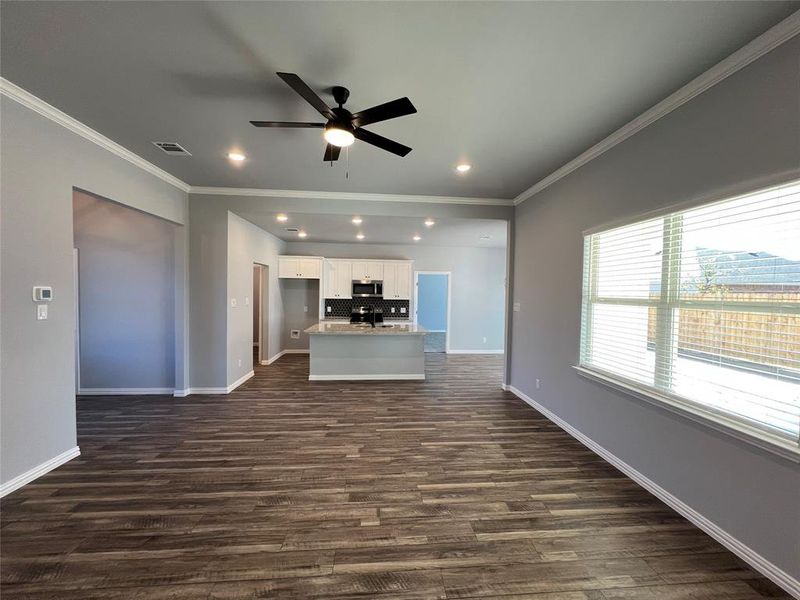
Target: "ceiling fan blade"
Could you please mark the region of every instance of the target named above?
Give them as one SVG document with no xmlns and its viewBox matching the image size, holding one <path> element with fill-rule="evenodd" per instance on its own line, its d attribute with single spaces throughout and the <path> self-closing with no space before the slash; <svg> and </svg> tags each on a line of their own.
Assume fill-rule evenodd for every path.
<svg viewBox="0 0 800 600">
<path fill-rule="evenodd" d="M 415 113 L 417 110 L 408 98 L 406 97 L 395 100 L 360 111 L 352 115 L 352 122 L 354 126 L 359 127 Z"/>
<path fill-rule="evenodd" d="M 361 128 L 356 128 L 353 135 L 358 139 L 365 142 L 402 157 L 406 156 L 413 149 L 404 145 L 379 135 L 373 133 Z"/>
<path fill-rule="evenodd" d="M 250 123 L 256 127 L 267 128 L 272 127 L 309 128 L 325 128 L 325 123 L 295 122 L 267 121 L 250 121 Z"/>
<path fill-rule="evenodd" d="M 277 72 L 277 75 L 295 91 L 301 96 L 319 112 L 328 119 L 332 119 L 334 115 L 330 108 L 297 74 Z"/>
<path fill-rule="evenodd" d="M 324 158 L 324 162 L 338 161 L 339 156 L 341 151 L 341 147 L 327 144 L 325 151 Z"/>
</svg>

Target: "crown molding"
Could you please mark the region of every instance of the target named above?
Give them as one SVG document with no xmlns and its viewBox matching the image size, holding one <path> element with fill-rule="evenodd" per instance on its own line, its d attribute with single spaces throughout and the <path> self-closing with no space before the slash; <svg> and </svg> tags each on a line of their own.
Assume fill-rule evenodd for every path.
<svg viewBox="0 0 800 600">
<path fill-rule="evenodd" d="M 572 160 L 518 195 L 514 200 L 515 205 L 520 204 L 594 159 L 694 98 L 800 33 L 800 9 L 682 87 L 672 94 Z"/>
<path fill-rule="evenodd" d="M 0 93 L 73 132 L 134 165 L 185 192 L 189 192 L 190 186 L 186 183 L 108 138 L 20 87 L 4 78 L 0 77 Z"/>
<path fill-rule="evenodd" d="M 190 194 L 261 197 L 315 199 L 384 202 L 458 204 L 507 206 L 513 206 L 515 200 L 509 199 L 464 197 L 390 194 L 347 192 L 307 191 L 299 190 L 284 190 L 253 188 L 203 187 L 193 186 L 189 189 Z"/>
</svg>

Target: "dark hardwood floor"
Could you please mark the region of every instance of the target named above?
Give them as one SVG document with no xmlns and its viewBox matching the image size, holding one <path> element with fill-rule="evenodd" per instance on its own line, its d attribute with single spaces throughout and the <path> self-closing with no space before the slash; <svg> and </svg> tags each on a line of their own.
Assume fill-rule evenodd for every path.
<svg viewBox="0 0 800 600">
<path fill-rule="evenodd" d="M 725 549 L 509 393 L 500 391 L 501 357 L 427 355 L 427 382 L 357 383 L 308 383 L 306 355 L 287 355 L 270 367 L 257 367 L 256 377 L 229 396 L 79 398 L 78 427 L 82 456 L 6 497 L 2 503 L 2 598 L 114 599 L 297 598 L 503 598 L 507 600 L 751 599 L 787 597 Z"/>
</svg>

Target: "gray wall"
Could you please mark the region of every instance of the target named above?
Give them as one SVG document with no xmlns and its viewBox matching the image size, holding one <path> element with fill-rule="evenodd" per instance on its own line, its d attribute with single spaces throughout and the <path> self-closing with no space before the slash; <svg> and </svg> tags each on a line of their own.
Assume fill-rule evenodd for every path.
<svg viewBox="0 0 800 600">
<path fill-rule="evenodd" d="M 582 230 L 680 202 L 707 197 L 736 188 L 744 190 L 800 174 L 800 83 L 798 76 L 799 38 L 795 38 L 517 207 L 514 252 L 514 301 L 521 303 L 521 312 L 513 313 L 511 383 L 736 538 L 794 576 L 800 579 L 800 471 L 795 463 L 578 376 L 571 366 L 578 362 L 580 322 L 582 255 Z M 535 390 L 534 379 L 541 378 L 541 389 Z"/>
<path fill-rule="evenodd" d="M 409 259 L 414 261 L 414 271 L 451 271 L 451 320 L 450 343 L 451 350 L 500 351 L 504 350 L 504 333 L 506 254 L 506 248 L 462 248 L 408 245 L 331 244 L 300 242 L 291 242 L 286 245 L 288 254 L 324 256 L 330 258 L 364 258 Z M 411 311 L 413 315 L 413 295 Z M 483 337 L 488 338 L 484 344 Z"/>
<path fill-rule="evenodd" d="M 283 320 L 283 304 L 277 279 L 278 269 L 278 255 L 283 254 L 284 242 L 234 214 L 228 213 L 227 297 L 227 386 L 253 370 L 252 334 L 253 330 L 252 291 L 253 281 L 253 263 L 268 266 L 268 323 L 267 350 L 262 356 L 272 357 L 282 349 L 280 337 Z M 231 307 L 231 298 L 236 298 L 237 306 Z M 216 349 L 222 352 L 223 348 L 217 342 Z"/>
<path fill-rule="evenodd" d="M 76 190 L 73 201 L 75 246 L 79 251 L 80 390 L 100 388 L 158 388 L 172 390 L 175 382 L 174 240 L 176 224 Z"/>
<path fill-rule="evenodd" d="M 281 349 L 309 349 L 309 336 L 303 331 L 319 321 L 320 280 L 290 279 L 281 279 L 280 284 L 282 300 L 284 311 L 284 319 L 281 336 Z M 292 339 L 290 333 L 292 329 L 300 330 L 300 339 Z"/>
<path fill-rule="evenodd" d="M 2 281 L 0 288 L 1 365 L 0 400 L 0 480 L 4 483 L 75 446 L 74 309 L 72 252 L 73 244 L 72 209 L 73 191 L 76 187 L 179 223 L 185 220 L 187 197 L 185 193 L 3 95 L 0 101 L 3 119 L 0 146 L 2 160 L 0 246 Z M 30 291 L 34 285 L 52 285 L 54 292 L 48 321 L 37 321 Z"/>
</svg>

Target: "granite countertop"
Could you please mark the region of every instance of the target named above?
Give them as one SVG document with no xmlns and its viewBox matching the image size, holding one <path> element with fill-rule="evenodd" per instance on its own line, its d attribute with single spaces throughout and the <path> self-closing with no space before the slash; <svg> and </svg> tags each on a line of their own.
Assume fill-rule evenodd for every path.
<svg viewBox="0 0 800 600">
<path fill-rule="evenodd" d="M 382 327 L 379 323 L 375 328 L 368 324 L 352 324 L 348 322 L 342 322 L 322 321 L 306 329 L 305 333 L 312 335 L 316 334 L 329 335 L 426 335 L 427 331 L 424 327 L 407 322 L 400 323 L 385 322 Z"/>
</svg>

